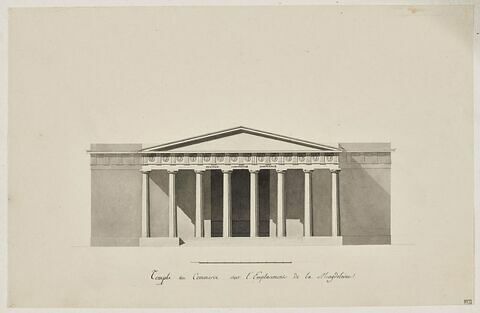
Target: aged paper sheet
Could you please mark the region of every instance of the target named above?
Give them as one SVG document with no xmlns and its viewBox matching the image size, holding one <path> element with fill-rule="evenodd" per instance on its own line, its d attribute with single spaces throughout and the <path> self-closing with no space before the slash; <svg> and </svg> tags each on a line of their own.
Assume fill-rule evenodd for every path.
<svg viewBox="0 0 480 313">
<path fill-rule="evenodd" d="M 151 307 L 284 307 L 343 306 L 446 305 L 469 303 L 474 297 L 473 148 L 473 6 L 383 6 L 359 7 L 343 6 L 259 7 L 163 7 L 15 8 L 9 9 L 8 200 L 8 306 L 13 308 L 34 307 L 146 308 Z M 91 143 L 163 143 L 242 125 L 320 142 L 390 142 L 392 147 L 391 190 L 391 245 L 296 246 L 134 247 L 91 247 L 91 177 L 88 151 Z"/>
</svg>

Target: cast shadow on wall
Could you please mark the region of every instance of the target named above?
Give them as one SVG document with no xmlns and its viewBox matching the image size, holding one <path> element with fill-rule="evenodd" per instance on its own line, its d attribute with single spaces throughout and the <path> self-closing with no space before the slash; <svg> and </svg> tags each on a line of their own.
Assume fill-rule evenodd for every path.
<svg viewBox="0 0 480 313">
<path fill-rule="evenodd" d="M 192 171 L 178 171 L 176 174 L 176 186 L 175 190 L 176 194 L 177 216 L 177 229 L 179 237 L 185 239 L 192 238 L 194 234 L 195 212 L 195 173 Z M 169 192 L 168 173 L 165 171 L 153 171 L 150 176 L 151 181 L 150 186 L 150 194 L 151 236 L 165 237 L 168 236 L 168 202 Z"/>
<path fill-rule="evenodd" d="M 391 212 L 390 169 L 369 167 L 357 162 L 352 158 L 349 168 L 343 168 L 340 174 L 340 217 L 341 233 L 344 245 L 387 244 L 391 244 Z"/>
<path fill-rule="evenodd" d="M 391 244 L 390 223 L 390 172 L 383 168 L 363 168 L 352 159 L 350 166 L 343 168 L 340 174 L 340 214 L 339 221 L 344 245 Z M 331 173 L 327 170 L 317 170 L 312 177 L 313 236 L 330 236 L 332 231 L 331 218 Z M 193 238 L 195 221 L 195 173 L 191 171 L 179 171 L 176 175 L 176 187 L 178 234 L 183 239 Z M 304 224 L 304 187 L 303 172 L 299 170 L 287 171 L 285 188 L 287 236 L 302 236 Z M 168 236 L 168 173 L 164 171 L 153 171 L 151 175 L 150 194 L 151 236 Z M 232 198 L 234 205 L 232 212 L 235 227 L 234 236 L 248 236 L 249 226 L 249 188 L 248 171 L 239 172 L 232 176 Z M 260 236 L 274 235 L 276 226 L 276 183 L 274 171 L 261 171 L 263 178 L 259 180 L 260 186 Z M 211 201 L 212 237 L 222 236 L 222 214 L 223 183 L 222 171 L 211 171 Z"/>
</svg>

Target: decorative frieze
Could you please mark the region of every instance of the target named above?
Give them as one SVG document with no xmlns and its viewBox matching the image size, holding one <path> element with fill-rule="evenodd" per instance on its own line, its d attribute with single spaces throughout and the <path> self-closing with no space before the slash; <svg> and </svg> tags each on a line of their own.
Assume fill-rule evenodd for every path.
<svg viewBox="0 0 480 313">
<path fill-rule="evenodd" d="M 326 153 L 319 152 L 307 153 L 111 153 L 107 152 L 103 153 L 102 152 L 91 154 L 91 166 L 96 168 L 104 166 L 112 167 L 141 165 L 146 166 L 181 166 L 189 167 L 202 165 L 208 168 L 220 168 L 226 166 L 230 166 L 236 168 L 249 168 L 256 165 L 260 168 L 274 168 L 278 166 L 291 166 L 295 168 L 303 166 L 309 166 L 338 165 L 339 161 L 338 155 L 330 152 Z"/>
<path fill-rule="evenodd" d="M 326 152 L 296 153 L 292 152 L 278 153 L 160 153 L 127 153 L 97 152 L 90 155 L 90 164 L 93 169 L 116 169 L 143 166 L 173 166 L 186 169 L 200 166 L 209 169 L 220 169 L 224 167 L 230 167 L 239 169 L 256 167 L 265 169 L 282 167 L 291 168 L 302 168 L 306 166 L 314 168 L 327 168 L 339 166 L 344 167 L 383 167 L 391 165 L 391 152 L 343 152 L 339 153 Z"/>
<path fill-rule="evenodd" d="M 282 165 L 290 164 L 299 165 L 304 164 L 308 165 L 315 164 L 338 164 L 338 155 L 330 153 L 326 155 L 323 153 L 303 153 L 299 154 L 293 153 L 274 153 L 270 154 L 266 153 L 218 153 L 174 154 L 164 154 L 158 153 L 157 156 L 144 158 L 146 161 L 143 165 L 178 165 L 182 164 L 187 165 L 246 165 Z"/>
</svg>

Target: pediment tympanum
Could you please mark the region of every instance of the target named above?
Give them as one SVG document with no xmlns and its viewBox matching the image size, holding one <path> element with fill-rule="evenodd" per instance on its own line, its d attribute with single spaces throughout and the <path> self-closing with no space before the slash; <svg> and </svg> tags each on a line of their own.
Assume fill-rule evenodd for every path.
<svg viewBox="0 0 480 313">
<path fill-rule="evenodd" d="M 143 149 L 143 152 L 175 152 L 179 153 L 183 152 L 187 153 L 204 152 L 221 152 L 225 153 L 232 152 L 286 152 L 336 152 L 340 150 L 334 147 L 294 138 L 244 127 L 237 127 L 230 129 L 208 134 L 154 146 Z"/>
</svg>

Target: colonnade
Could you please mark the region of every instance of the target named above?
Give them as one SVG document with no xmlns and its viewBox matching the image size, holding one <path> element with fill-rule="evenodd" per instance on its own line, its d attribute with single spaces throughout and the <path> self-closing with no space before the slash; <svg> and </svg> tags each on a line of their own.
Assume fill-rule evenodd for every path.
<svg viewBox="0 0 480 313">
<path fill-rule="evenodd" d="M 232 236 L 232 206 L 231 183 L 231 175 L 234 168 L 222 168 L 223 176 L 223 237 L 227 238 Z M 204 173 L 209 169 L 194 169 L 196 178 L 195 199 L 195 237 L 200 238 L 205 236 L 204 231 L 204 220 L 203 181 Z M 277 177 L 277 237 L 286 237 L 285 174 L 288 169 L 280 168 L 276 169 Z M 259 168 L 250 169 L 250 237 L 257 237 L 259 234 L 259 215 L 258 174 Z M 308 168 L 304 168 L 304 237 L 313 237 L 312 187 L 312 175 L 313 169 Z M 339 217 L 339 175 L 340 169 L 336 168 L 331 168 L 331 195 L 332 237 L 340 236 Z M 168 169 L 169 191 L 169 199 L 168 203 L 169 209 L 168 223 L 169 227 L 168 236 L 172 238 L 178 237 L 177 226 L 177 214 L 175 189 L 177 169 Z M 142 171 L 142 226 L 141 237 L 150 237 L 150 213 L 149 176 L 151 169 Z"/>
</svg>

